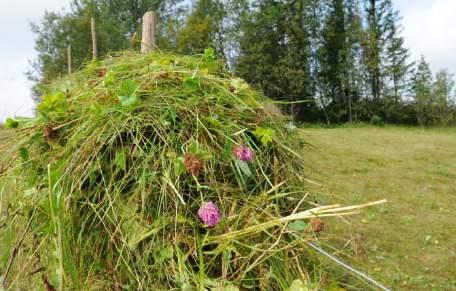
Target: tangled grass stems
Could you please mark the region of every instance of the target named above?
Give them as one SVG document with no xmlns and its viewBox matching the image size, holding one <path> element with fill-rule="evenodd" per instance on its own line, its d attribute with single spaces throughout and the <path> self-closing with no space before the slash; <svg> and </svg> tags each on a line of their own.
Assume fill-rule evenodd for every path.
<svg viewBox="0 0 456 291">
<path fill-rule="evenodd" d="M 247 85 L 243 80 L 231 77 L 208 50 L 204 55 L 189 57 L 157 52 L 145 55 L 124 51 L 102 61 L 88 63 L 85 68 L 68 79 L 57 80 L 46 88 L 36 118 L 17 120 L 19 125 L 0 160 L 7 168 L 0 181 L 9 190 L 2 193 L 2 203 L 10 203 L 12 211 L 22 214 L 0 230 L 0 244 L 10 245 L 14 233 L 21 229 L 24 221 L 32 211 L 36 211 L 30 229 L 31 238 L 26 239 L 11 272 L 17 275 L 27 270 L 30 276 L 4 284 L 6 289 L 21 289 L 36 283 L 58 289 L 119 290 L 194 290 L 224 288 L 240 289 L 285 290 L 298 281 L 310 288 L 325 288 L 319 278 L 322 272 L 316 252 L 305 243 L 318 240 L 307 223 L 299 223 L 314 217 L 326 217 L 352 214 L 369 205 L 342 207 L 338 205 L 315 207 L 314 202 L 306 198 L 304 168 L 305 164 L 298 152 L 303 143 L 294 131 L 286 127 L 290 118 L 282 114 L 275 104 Z M 0 251 L 0 273 L 5 269 L 9 248 Z M 42 270 L 40 279 L 32 269 Z M 210 208 L 198 214 L 204 204 Z M 27 259 L 34 259 L 34 264 L 23 263 Z"/>
</svg>

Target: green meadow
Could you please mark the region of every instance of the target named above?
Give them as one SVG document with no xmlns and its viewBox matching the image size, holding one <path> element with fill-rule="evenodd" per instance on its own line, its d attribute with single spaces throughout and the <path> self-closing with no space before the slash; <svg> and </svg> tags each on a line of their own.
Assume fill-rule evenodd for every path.
<svg viewBox="0 0 456 291">
<path fill-rule="evenodd" d="M 456 129 L 428 129 L 393 127 L 364 127 L 316 128 L 304 128 L 302 134 L 310 145 L 303 153 L 309 164 L 310 179 L 316 184 L 309 184 L 311 189 L 329 202 L 336 201 L 346 204 L 367 202 L 385 198 L 389 200 L 384 206 L 367 209 L 360 214 L 349 218 L 328 220 L 326 226 L 328 233 L 326 240 L 341 247 L 342 251 L 335 253 L 353 265 L 394 290 L 449 290 L 456 289 L 456 189 Z"/>
</svg>

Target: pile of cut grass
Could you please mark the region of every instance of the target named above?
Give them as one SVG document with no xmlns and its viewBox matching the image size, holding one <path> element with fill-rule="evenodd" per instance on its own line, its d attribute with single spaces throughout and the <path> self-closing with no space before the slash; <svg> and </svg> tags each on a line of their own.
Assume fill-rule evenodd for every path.
<svg viewBox="0 0 456 291">
<path fill-rule="evenodd" d="M 320 269 L 316 258 L 308 243 L 317 239 L 307 219 L 353 213 L 358 208 L 319 207 L 308 201 L 303 184 L 303 159 L 292 149 L 301 148 L 299 139 L 287 124 L 289 120 L 268 100 L 239 79 L 228 76 L 209 49 L 204 55 L 195 57 L 179 56 L 157 52 L 147 55 L 123 53 L 103 61 L 90 63 L 81 71 L 46 88 L 46 93 L 38 107 L 38 118 L 10 123 L 17 128 L 12 142 L 3 147 L 2 165 L 7 169 L 1 176 L 1 210 L 4 226 L 0 231 L 0 272 L 4 286 L 11 289 L 19 289 L 40 284 L 48 289 L 139 290 L 164 290 L 175 289 L 196 290 L 220 288 L 285 290 L 291 286 L 319 287 Z M 198 209 L 210 200 L 220 208 L 221 220 L 214 228 L 205 226 L 198 216 Z M 250 148 L 254 154 L 253 161 L 242 161 L 233 152 L 239 146 Z"/>
</svg>

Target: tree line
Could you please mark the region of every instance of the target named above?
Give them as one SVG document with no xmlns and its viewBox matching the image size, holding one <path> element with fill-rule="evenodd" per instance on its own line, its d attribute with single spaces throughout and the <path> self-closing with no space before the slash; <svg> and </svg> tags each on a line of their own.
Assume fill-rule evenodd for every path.
<svg viewBox="0 0 456 291">
<path fill-rule="evenodd" d="M 354 122 L 389 123 L 432 126 L 437 125 L 456 125 L 456 102 L 453 75 L 444 69 L 434 74 L 423 56 L 418 60 L 411 60 L 410 52 L 404 45 L 399 12 L 394 9 L 392 0 L 199 0 L 190 2 L 183 0 L 73 0 L 69 12 L 47 12 L 39 23 L 32 24 L 32 29 L 36 34 L 36 49 L 39 54 L 27 76 L 34 82 L 37 96 L 42 85 L 67 72 L 66 48 L 71 43 L 73 66 L 77 67 L 91 59 L 90 18 L 95 17 L 97 24 L 97 39 L 99 55 L 104 56 L 114 51 L 139 48 L 140 42 L 141 17 L 147 10 L 154 10 L 158 13 L 157 42 L 159 48 L 184 54 L 201 54 L 205 48 L 212 47 L 219 58 L 224 59 L 232 74 L 243 78 L 272 98 L 279 101 L 287 112 L 294 115 L 297 121 L 333 123 Z"/>
</svg>

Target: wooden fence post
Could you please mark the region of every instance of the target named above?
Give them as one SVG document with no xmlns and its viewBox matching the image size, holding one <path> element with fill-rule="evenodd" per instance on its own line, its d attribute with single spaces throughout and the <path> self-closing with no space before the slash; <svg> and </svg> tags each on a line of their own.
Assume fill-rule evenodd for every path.
<svg viewBox="0 0 456 291">
<path fill-rule="evenodd" d="M 71 44 L 69 44 L 67 50 L 67 59 L 68 71 L 68 75 L 71 75 L 72 71 L 71 54 Z"/>
<path fill-rule="evenodd" d="M 142 39 L 141 44 L 141 53 L 148 53 L 154 49 L 156 45 L 156 41 L 155 36 L 156 30 L 155 25 L 156 15 L 154 11 L 149 11 L 144 14 L 143 19 Z"/>
<path fill-rule="evenodd" d="M 97 60 L 97 47 L 96 30 L 96 26 L 94 17 L 91 17 L 91 27 L 92 45 L 93 50 L 92 52 L 93 56 L 93 60 Z"/>
</svg>

